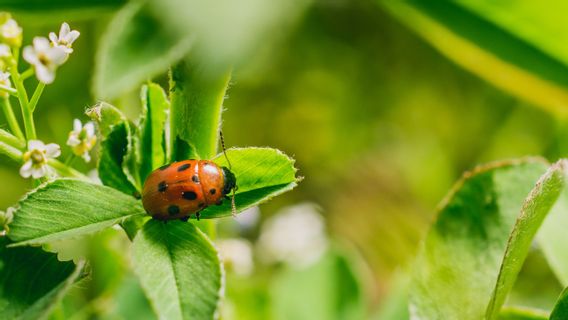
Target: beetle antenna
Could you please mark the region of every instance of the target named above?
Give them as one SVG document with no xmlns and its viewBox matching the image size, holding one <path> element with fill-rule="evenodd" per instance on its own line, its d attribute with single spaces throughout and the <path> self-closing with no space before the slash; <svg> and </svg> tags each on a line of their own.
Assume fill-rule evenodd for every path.
<svg viewBox="0 0 568 320">
<path fill-rule="evenodd" d="M 223 153 L 227 161 L 229 169 L 233 168 L 232 167 L 228 157 L 227 157 L 225 145 L 224 140 L 223 134 L 221 130 L 219 131 L 220 137 L 220 141 Z"/>
<path fill-rule="evenodd" d="M 235 219 L 237 217 L 237 213 L 235 201 L 235 192 L 237 188 L 236 186 L 235 187 L 232 191 L 231 206 L 232 215 Z"/>
</svg>

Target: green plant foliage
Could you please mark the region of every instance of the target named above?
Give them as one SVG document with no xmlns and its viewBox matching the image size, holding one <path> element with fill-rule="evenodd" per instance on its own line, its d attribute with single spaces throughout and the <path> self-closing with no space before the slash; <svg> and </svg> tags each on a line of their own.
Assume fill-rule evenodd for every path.
<svg viewBox="0 0 568 320">
<path fill-rule="evenodd" d="M 39 248 L 7 248 L 8 240 L 0 237 L 0 312 L 3 319 L 28 319 L 32 320 L 45 318 L 69 288 L 81 274 L 82 263 L 76 266 L 71 262 L 62 262 L 58 261 L 55 254 L 47 253 Z"/>
<path fill-rule="evenodd" d="M 37 189 L 29 194 L 20 202 L 10 229 L 9 238 L 16 242 L 14 245 L 24 245 L 39 244 L 57 240 L 61 240 L 95 232 L 112 226 L 129 217 L 146 214 L 140 202 L 133 198 L 111 188 L 71 179 L 58 179 Z"/>
<path fill-rule="evenodd" d="M 99 177 L 104 185 L 112 187 L 129 195 L 135 195 L 139 193 L 136 187 L 125 171 L 125 158 L 128 150 L 132 150 L 132 144 L 128 142 L 132 140 L 129 127 L 128 122 L 124 122 L 115 126 L 108 136 L 107 135 L 101 143 L 101 148 L 98 166 Z"/>
<path fill-rule="evenodd" d="M 165 27 L 145 2 L 141 1 L 135 1 L 124 6 L 110 23 L 102 40 L 97 57 L 96 70 L 93 84 L 96 95 L 100 97 L 113 98 L 126 91 L 134 89 L 143 81 L 167 70 L 169 66 L 180 60 L 187 54 L 193 43 L 193 39 L 187 36 L 181 31 Z"/>
<path fill-rule="evenodd" d="M 560 320 L 567 319 L 568 317 L 568 291 L 566 288 L 560 295 L 552 312 L 550 316 L 550 320 Z"/>
<path fill-rule="evenodd" d="M 25 1 L 15 0 L 0 0 L 0 7 L 4 10 L 43 13 L 47 11 L 75 10 L 80 9 L 107 8 L 114 8 L 118 7 L 126 2 L 126 0 L 53 0 L 49 1 L 41 0 L 29 0 Z"/>
<path fill-rule="evenodd" d="M 525 260 L 534 237 L 546 216 L 556 203 L 563 191 L 565 186 L 566 171 L 567 161 L 561 160 L 550 168 L 545 175 L 541 178 L 524 203 L 521 213 L 517 219 L 509 239 L 495 288 L 487 309 L 487 319 L 495 319 L 498 313 L 514 283 L 523 263 Z M 568 197 L 562 196 L 561 201 L 565 205 Z"/>
<path fill-rule="evenodd" d="M 509 234 L 521 209 L 522 203 L 537 180 L 546 169 L 546 163 L 533 159 L 498 163 L 478 168 L 472 172 L 466 173 L 445 201 L 436 221 L 426 238 L 424 246 L 416 259 L 413 281 L 410 290 L 410 308 L 412 316 L 431 319 L 480 319 L 484 317 L 491 293 L 496 283 L 500 265 L 506 249 Z"/>
<path fill-rule="evenodd" d="M 271 291 L 272 319 L 295 319 L 299 320 L 320 319 L 366 319 L 363 294 L 359 281 L 355 275 L 352 262 L 339 252 L 332 249 L 323 256 L 319 261 L 304 269 L 292 268 L 287 269 L 275 279 Z"/>
<path fill-rule="evenodd" d="M 549 319 L 547 313 L 541 310 L 532 309 L 528 308 L 521 308 L 507 307 L 502 310 L 499 314 L 497 319 L 500 320 L 544 320 Z"/>
<path fill-rule="evenodd" d="M 505 3 L 496 3 L 489 1 L 425 1 L 412 0 L 408 1 L 379 1 L 386 9 L 439 50 L 460 65 L 495 85 L 546 109 L 551 112 L 562 115 L 568 114 L 568 110 L 564 107 L 568 99 L 568 51 L 559 44 L 563 42 L 559 37 L 565 37 L 566 24 L 563 18 L 551 19 L 550 14 L 565 12 L 568 8 L 564 2 L 549 2 L 545 5 L 539 2 L 521 4 L 517 1 Z M 551 33 L 559 36 L 549 37 Z M 518 81 L 510 81 L 513 77 Z"/>
<path fill-rule="evenodd" d="M 205 73 L 201 66 L 188 63 L 181 63 L 171 69 L 170 93 L 171 105 L 171 119 L 170 123 L 172 154 L 171 160 L 182 160 L 190 158 L 205 159 L 213 157 L 216 153 L 218 143 L 221 120 L 222 105 L 230 78 L 230 72 L 226 71 L 214 76 Z M 179 140 L 183 141 L 187 146 L 181 145 Z"/>
<path fill-rule="evenodd" d="M 140 180 L 144 181 L 147 176 L 150 172 L 166 163 L 166 150 L 165 131 L 166 119 L 170 104 L 164 91 L 159 85 L 152 83 L 143 86 L 141 93 L 142 105 L 143 109 L 140 124 L 140 161 Z"/>
<path fill-rule="evenodd" d="M 134 269 L 146 294 L 150 300 L 152 307 L 160 319 L 211 319 L 215 315 L 221 294 L 222 274 L 219 258 L 215 249 L 207 237 L 192 224 L 175 221 L 166 223 L 154 220 L 150 220 L 134 239 L 133 250 Z"/>
<path fill-rule="evenodd" d="M 296 176 L 296 170 L 294 166 L 294 160 L 290 158 L 278 150 L 269 148 L 235 148 L 227 150 L 227 156 L 230 162 L 231 171 L 235 174 L 237 182 L 238 189 L 236 193 L 235 200 L 237 211 L 241 211 L 266 201 L 277 195 L 289 191 L 295 187 L 299 179 Z M 231 206 L 230 201 L 224 201 L 222 205 L 209 207 L 201 212 L 201 218 L 205 219 L 212 218 L 217 218 L 231 214 Z M 220 166 L 230 167 L 225 156 L 221 153 L 212 160 Z"/>
</svg>

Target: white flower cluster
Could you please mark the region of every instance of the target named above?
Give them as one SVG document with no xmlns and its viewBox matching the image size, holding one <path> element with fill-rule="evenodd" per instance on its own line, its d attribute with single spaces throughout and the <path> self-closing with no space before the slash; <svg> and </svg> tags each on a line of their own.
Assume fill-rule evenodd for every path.
<svg viewBox="0 0 568 320">
<path fill-rule="evenodd" d="M 95 146 L 97 139 L 95 131 L 95 127 L 93 122 L 88 122 L 83 126 L 79 119 L 75 119 L 73 125 L 73 129 L 70 133 L 67 141 L 67 145 L 71 147 L 72 150 L 75 155 L 80 156 L 88 163 L 91 159 L 89 153 L 90 150 Z"/>
<path fill-rule="evenodd" d="M 60 29 L 58 37 L 53 31 L 49 35 L 49 40 L 44 37 L 35 37 L 33 40 L 33 46 L 28 46 L 24 48 L 23 55 L 24 59 L 33 66 L 37 77 L 39 81 L 46 84 L 50 84 L 54 81 L 57 68 L 63 64 L 67 59 L 69 54 L 73 52 L 72 45 L 75 40 L 79 37 L 80 33 L 75 30 L 71 30 L 67 23 L 63 23 Z"/>
</svg>

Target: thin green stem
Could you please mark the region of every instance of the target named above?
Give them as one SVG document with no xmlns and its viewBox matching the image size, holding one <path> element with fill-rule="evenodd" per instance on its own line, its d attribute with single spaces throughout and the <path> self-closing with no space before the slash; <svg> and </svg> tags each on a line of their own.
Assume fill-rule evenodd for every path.
<svg viewBox="0 0 568 320">
<path fill-rule="evenodd" d="M 31 67 L 22 73 L 21 74 L 21 80 L 23 81 L 30 77 L 34 74 L 34 69 Z"/>
<path fill-rule="evenodd" d="M 17 90 L 15 89 L 4 85 L 0 85 L 0 91 L 3 91 L 8 93 L 13 96 L 16 96 L 17 98 Z"/>
<path fill-rule="evenodd" d="M 0 142 L 3 142 L 14 148 L 21 150 L 22 150 L 26 147 L 25 140 L 21 139 L 19 139 L 5 130 L 0 129 Z"/>
<path fill-rule="evenodd" d="M 83 180 L 87 181 L 91 181 L 89 177 L 78 171 L 65 165 L 65 164 L 59 161 L 54 159 L 50 159 L 49 161 L 48 159 L 48 164 L 56 170 L 61 176 L 77 178 Z"/>
<path fill-rule="evenodd" d="M 45 87 L 45 84 L 41 82 L 39 82 L 29 103 L 29 108 L 33 114 L 37 105 L 37 103 Z"/>
<path fill-rule="evenodd" d="M 33 114 L 29 107 L 29 102 L 27 93 L 24 86 L 17 69 L 17 65 L 13 65 L 11 68 L 11 75 L 17 91 L 21 109 L 22 115 L 24 122 L 24 126 L 27 140 L 31 140 L 36 139 L 36 135 L 35 126 L 33 119 Z"/>
<path fill-rule="evenodd" d="M 5 155 L 9 158 L 17 162 L 20 162 L 22 157 L 22 152 L 16 148 L 3 141 L 0 141 L 0 154 L 4 154 Z"/>
<path fill-rule="evenodd" d="M 69 167 L 71 167 L 72 164 L 76 157 L 74 153 L 73 152 L 69 154 L 65 160 L 64 164 Z"/>
<path fill-rule="evenodd" d="M 11 105 L 8 97 L 3 97 L 5 98 L 0 98 L 0 106 L 2 109 L 4 113 L 7 122 L 11 131 L 17 138 L 21 140 L 25 140 L 25 139 L 24 135 L 16 118 Z"/>
</svg>

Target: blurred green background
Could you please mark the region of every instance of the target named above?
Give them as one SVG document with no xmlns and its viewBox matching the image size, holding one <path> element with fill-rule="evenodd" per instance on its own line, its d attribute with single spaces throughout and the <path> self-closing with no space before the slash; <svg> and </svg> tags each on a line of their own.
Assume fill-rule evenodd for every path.
<svg viewBox="0 0 568 320">
<path fill-rule="evenodd" d="M 220 238 L 244 238 L 255 243 L 263 222 L 281 210 L 300 203 L 312 205 L 323 216 L 329 237 L 353 259 L 351 269 L 361 286 L 360 292 L 366 313 L 373 314 L 400 287 L 417 246 L 434 217 L 438 203 L 463 172 L 482 162 L 539 154 L 553 160 L 566 155 L 568 100 L 564 100 L 568 73 L 566 64 L 568 24 L 561 21 L 562 3 L 551 2 L 546 15 L 525 0 L 502 4 L 487 1 L 428 4 L 351 0 L 331 0 L 310 3 L 270 34 L 264 34 L 237 58 L 223 116 L 223 131 L 227 146 L 273 146 L 294 157 L 304 179 L 298 188 L 260 207 L 260 222 L 244 228 L 228 218 L 220 224 Z M 106 27 L 119 4 L 90 9 L 77 6 L 67 10 L 56 8 L 44 13 L 41 0 L 36 7 L 8 3 L 3 10 L 11 10 L 24 29 L 24 43 L 30 43 L 34 35 L 47 35 L 65 21 L 81 32 L 71 59 L 59 70 L 54 84 L 47 87 L 36 113 L 38 135 L 43 141 L 64 144 L 74 118 L 86 119 L 82 112 L 101 98 L 91 90 L 97 55 Z M 128 318 L 128 300 L 136 296 L 135 283 L 127 270 L 128 260 L 120 251 L 125 239 L 119 232 L 109 231 L 83 241 L 93 259 L 95 285 L 89 284 L 68 303 L 83 313 L 112 318 Z M 267 291 L 285 292 L 287 284 L 278 284 L 286 267 L 257 264 L 252 275 L 241 276 L 228 272 L 227 291 L 232 310 L 226 318 L 251 319 L 279 318 L 274 313 L 280 307 L 267 295 Z M 4 181 L 0 198 L 0 208 L 11 206 L 32 186 L 20 177 L 14 164 L 0 165 L 0 181 Z M 111 100 L 134 119 L 138 113 L 138 89 Z M 529 301 L 532 305 L 546 307 L 553 303 L 557 285 L 544 270 L 541 283 L 551 291 L 549 302 Z M 154 79 L 166 85 L 165 72 Z M 95 166 L 78 163 L 77 167 L 89 170 Z M 540 267 L 537 252 L 530 262 Z M 302 319 L 293 313 L 280 319 Z M 355 312 L 346 318 L 365 318 Z M 215 43 L 211 46 L 222 51 L 222 44 Z M 115 254 L 113 260 L 101 252 Z M 542 288 L 525 288 L 527 293 Z"/>
</svg>

